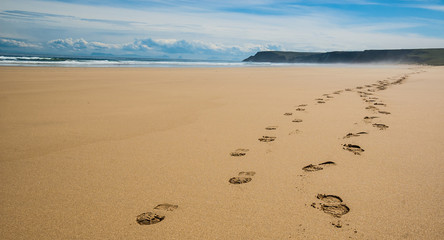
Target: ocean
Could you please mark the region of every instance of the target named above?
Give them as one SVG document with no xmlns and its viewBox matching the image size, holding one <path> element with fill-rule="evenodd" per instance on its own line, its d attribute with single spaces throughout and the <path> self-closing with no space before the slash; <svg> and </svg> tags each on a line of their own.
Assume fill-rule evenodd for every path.
<svg viewBox="0 0 444 240">
<path fill-rule="evenodd" d="M 202 60 L 186 60 L 178 59 L 170 60 L 160 59 L 138 58 L 108 57 L 68 57 L 34 56 L 0 56 L 0 66 L 30 66 L 63 67 L 185 67 L 241 67 L 276 66 L 292 66 L 297 64 L 275 63 L 261 63 L 234 61 L 224 61 Z"/>
</svg>

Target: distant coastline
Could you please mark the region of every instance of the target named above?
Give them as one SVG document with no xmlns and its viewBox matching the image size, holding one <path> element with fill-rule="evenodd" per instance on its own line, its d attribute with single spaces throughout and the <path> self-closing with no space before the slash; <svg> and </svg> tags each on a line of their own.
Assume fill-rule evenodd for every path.
<svg viewBox="0 0 444 240">
<path fill-rule="evenodd" d="M 436 48 L 434 49 L 410 49 L 388 50 L 376 50 L 354 51 L 339 51 L 320 53 L 322 52 L 302 52 L 280 51 L 265 51 L 257 52 L 255 55 L 243 60 L 245 62 L 262 62 L 285 63 L 384 63 L 407 64 L 444 65 L 444 48 Z"/>
</svg>

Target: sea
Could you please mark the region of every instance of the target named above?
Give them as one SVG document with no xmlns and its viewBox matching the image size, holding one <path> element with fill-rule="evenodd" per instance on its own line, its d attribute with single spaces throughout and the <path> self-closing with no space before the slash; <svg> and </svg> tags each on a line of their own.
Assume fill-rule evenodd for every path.
<svg viewBox="0 0 444 240">
<path fill-rule="evenodd" d="M 286 66 L 301 65 L 301 64 L 271 63 L 261 63 L 253 62 L 231 61 L 207 60 L 194 60 L 172 59 L 133 58 L 123 57 L 73 57 L 39 56 L 10 56 L 4 55 L 0 57 L 0 66 L 24 66 L 29 67 L 37 66 L 48 67 L 167 67 L 181 68 L 194 67 L 261 67 L 259 66 L 267 67 Z M 311 65 L 309 64 L 302 64 L 305 65 Z"/>
</svg>

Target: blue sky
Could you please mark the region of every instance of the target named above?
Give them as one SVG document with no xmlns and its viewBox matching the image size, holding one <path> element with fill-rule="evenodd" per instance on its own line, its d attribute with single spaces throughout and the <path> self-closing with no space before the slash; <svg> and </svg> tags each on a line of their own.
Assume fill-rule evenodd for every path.
<svg viewBox="0 0 444 240">
<path fill-rule="evenodd" d="M 203 0 L 199 1 L 185 0 L 128 0 L 0 0 L 0 54 L 8 53 L 73 55 L 84 56 L 102 54 L 112 54 L 118 56 L 135 56 L 159 58 L 215 59 L 240 60 L 262 50 L 317 51 L 416 48 L 444 48 L 444 1 L 430 0 L 392 1 L 370 0 L 344 0 L 340 1 L 322 0 L 297 1 L 279 0 Z"/>
</svg>

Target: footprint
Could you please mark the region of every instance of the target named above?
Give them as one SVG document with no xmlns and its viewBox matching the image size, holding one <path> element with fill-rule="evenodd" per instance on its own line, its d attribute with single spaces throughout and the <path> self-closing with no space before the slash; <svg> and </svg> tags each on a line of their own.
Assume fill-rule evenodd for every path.
<svg viewBox="0 0 444 240">
<path fill-rule="evenodd" d="M 386 104 L 382 103 L 374 103 L 374 105 L 386 106 Z"/>
<path fill-rule="evenodd" d="M 343 91 L 341 90 L 333 92 L 333 94 L 339 94 Z"/>
<path fill-rule="evenodd" d="M 165 204 L 160 204 L 155 207 L 154 208 L 154 209 L 161 210 L 169 211 L 173 211 L 178 208 L 178 205 L 169 204 L 167 203 L 163 203 Z"/>
<path fill-rule="evenodd" d="M 145 212 L 147 213 L 143 213 L 137 216 L 136 219 L 137 223 L 141 225 L 150 225 L 158 223 L 164 220 L 165 218 L 165 216 L 163 215 L 159 215 L 152 212 Z"/>
<path fill-rule="evenodd" d="M 325 97 L 330 99 L 335 97 L 328 95 L 327 95 L 327 96 Z"/>
<path fill-rule="evenodd" d="M 294 109 L 297 111 L 305 111 L 305 108 L 296 108 L 298 109 Z"/>
<path fill-rule="evenodd" d="M 324 99 L 322 98 L 317 98 L 314 100 L 321 101 Z"/>
<path fill-rule="evenodd" d="M 292 135 L 301 133 L 301 131 L 297 129 L 292 131 L 287 135 Z"/>
<path fill-rule="evenodd" d="M 348 88 L 346 88 L 345 91 L 352 91 L 352 89 Z"/>
<path fill-rule="evenodd" d="M 276 130 L 278 126 L 269 126 L 264 129 L 268 130 Z"/>
<path fill-rule="evenodd" d="M 311 164 L 309 165 L 308 165 L 302 168 L 302 170 L 307 171 L 305 172 L 310 172 L 322 170 L 323 168 L 320 166 Z"/>
<path fill-rule="evenodd" d="M 380 110 L 376 107 L 371 105 L 369 106 L 368 106 L 364 109 L 373 110 L 371 111 L 376 111 Z"/>
<path fill-rule="evenodd" d="M 356 133 L 349 133 L 345 136 L 342 138 L 346 139 L 344 138 L 356 137 L 360 137 L 358 136 L 365 134 L 369 134 L 366 132 L 360 132 Z"/>
<path fill-rule="evenodd" d="M 380 130 L 384 130 L 390 127 L 384 124 L 376 123 L 372 125 L 374 126 L 372 127 L 375 127 L 379 129 Z"/>
<path fill-rule="evenodd" d="M 314 208 L 320 209 L 321 210 L 325 213 L 329 214 L 336 218 L 339 218 L 346 214 L 350 211 L 350 209 L 347 205 L 343 203 L 343 201 L 339 196 L 333 195 L 332 195 L 319 194 L 315 197 L 323 202 L 319 203 L 313 203 L 310 205 Z"/>
<path fill-rule="evenodd" d="M 311 164 L 304 167 L 301 169 L 307 172 L 312 172 L 316 171 L 323 170 L 323 166 L 335 165 L 335 163 L 331 161 L 326 161 L 328 162 L 324 162 L 316 165 Z"/>
<path fill-rule="evenodd" d="M 283 114 L 286 116 L 290 116 L 294 113 L 287 112 Z"/>
<path fill-rule="evenodd" d="M 336 165 L 336 163 L 332 161 L 328 161 L 324 162 L 319 164 L 320 165 Z"/>
<path fill-rule="evenodd" d="M 304 121 L 301 119 L 295 119 L 291 121 L 294 122 L 299 123 Z"/>
<path fill-rule="evenodd" d="M 239 172 L 238 176 L 253 176 L 257 173 L 253 171 L 248 171 L 246 172 Z"/>
<path fill-rule="evenodd" d="M 229 179 L 229 183 L 234 184 L 242 184 L 247 183 L 253 180 L 250 178 L 256 174 L 257 173 L 253 171 L 249 171 L 247 172 L 240 172 L 238 173 L 238 177 L 233 177 Z"/>
<path fill-rule="evenodd" d="M 150 225 L 158 223 L 164 220 L 165 219 L 165 215 L 158 212 L 146 212 L 141 214 L 136 217 L 136 222 L 140 225 Z M 168 204 L 169 203 L 165 203 L 163 204 L 158 204 L 155 208 L 154 206 L 154 210 L 169 211 L 173 211 L 178 208 L 178 205 Z"/>
<path fill-rule="evenodd" d="M 245 153 L 249 151 L 249 149 L 248 149 L 237 149 L 229 154 L 232 156 L 243 156 L 247 154 Z"/>
<path fill-rule="evenodd" d="M 343 144 L 343 149 L 351 152 L 355 154 L 355 155 L 359 155 L 363 152 L 366 151 L 360 147 L 361 146 L 350 144 Z"/>
<path fill-rule="evenodd" d="M 339 218 L 348 213 L 350 210 L 348 206 L 344 204 L 333 205 L 321 204 L 321 208 L 324 212 L 333 216 L 334 217 Z"/>
<path fill-rule="evenodd" d="M 318 194 L 316 197 L 318 199 L 322 200 L 323 202 L 332 204 L 333 203 L 342 203 L 343 201 L 339 196 L 333 195 Z"/>
<path fill-rule="evenodd" d="M 306 104 L 302 104 L 298 105 L 298 107 L 305 107 L 309 105 Z"/>
<path fill-rule="evenodd" d="M 380 118 L 376 116 L 365 116 L 364 119 L 364 121 L 368 122 L 372 122 L 370 121 L 376 118 Z"/>
<path fill-rule="evenodd" d="M 275 140 L 277 138 L 273 136 L 264 136 L 258 139 L 258 140 L 262 142 L 271 142 Z"/>
<path fill-rule="evenodd" d="M 321 104 L 325 103 L 325 101 L 317 101 L 317 103 Z"/>
<path fill-rule="evenodd" d="M 392 114 L 390 112 L 384 111 L 378 111 L 379 113 L 389 115 L 387 114 Z"/>
</svg>

